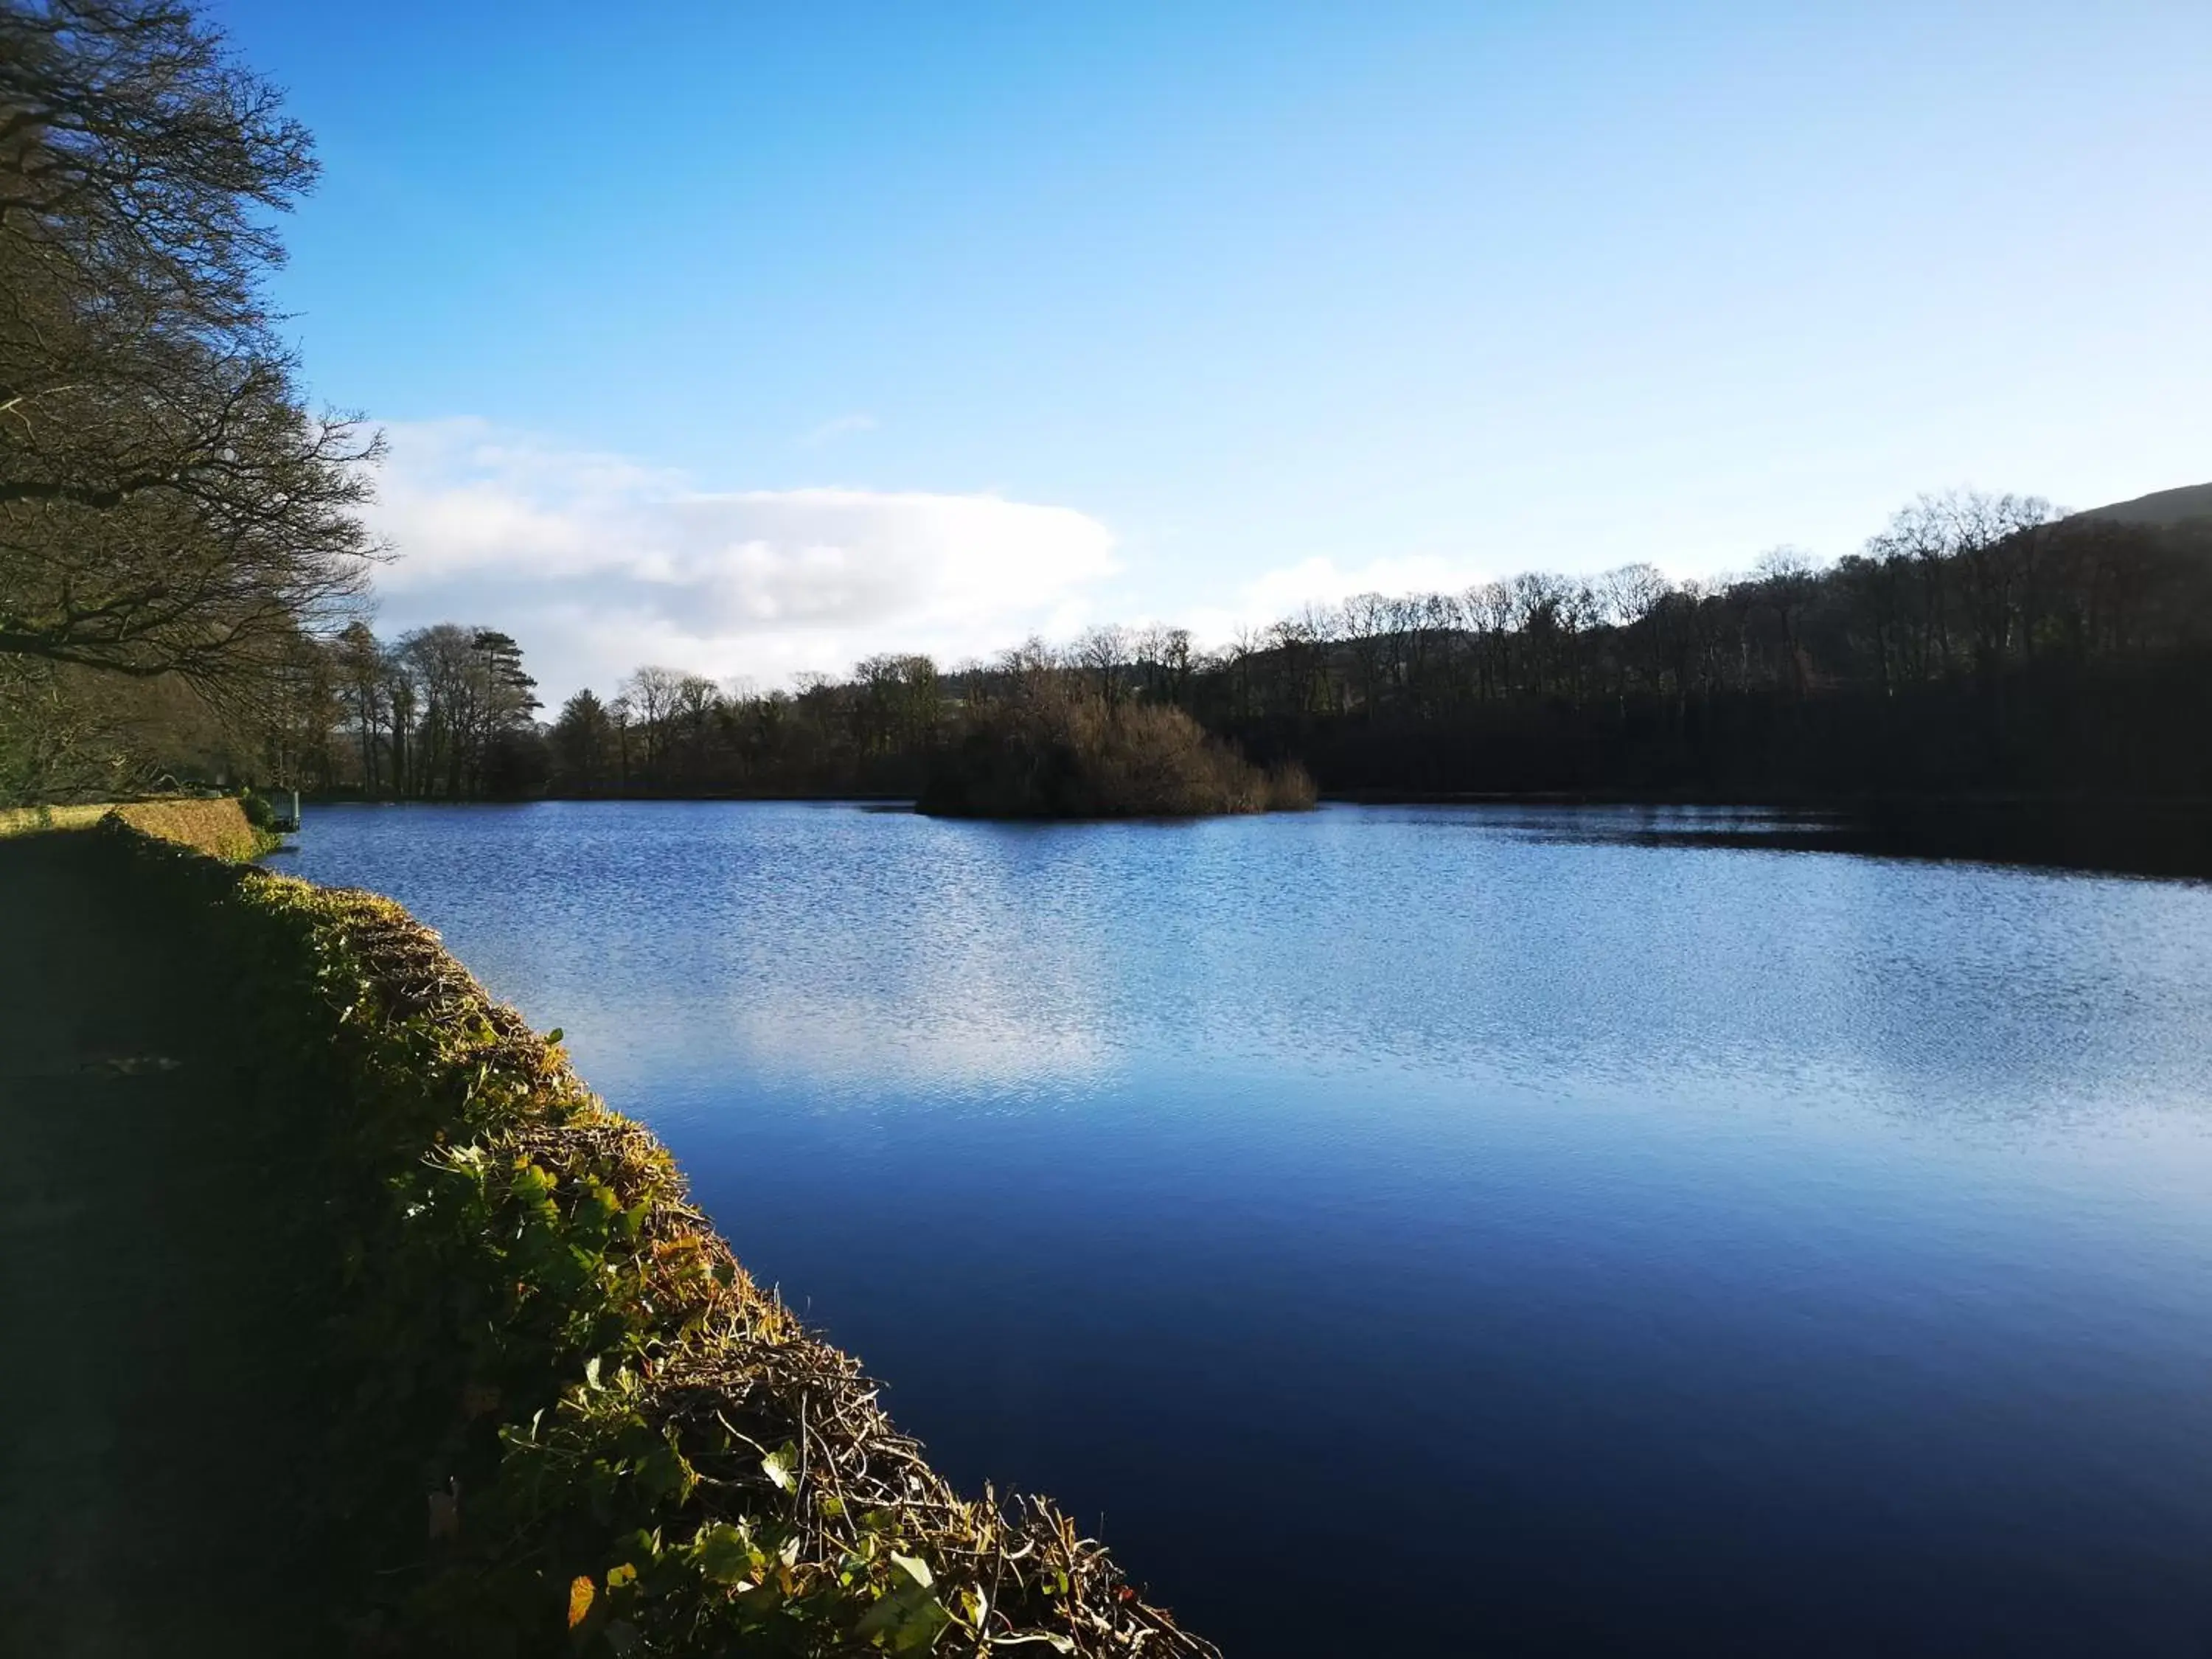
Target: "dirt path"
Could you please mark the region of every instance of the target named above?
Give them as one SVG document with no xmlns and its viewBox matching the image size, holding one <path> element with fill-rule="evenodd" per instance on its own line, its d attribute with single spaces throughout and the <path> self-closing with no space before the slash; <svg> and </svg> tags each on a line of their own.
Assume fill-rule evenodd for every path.
<svg viewBox="0 0 2212 1659">
<path fill-rule="evenodd" d="M 134 911 L 114 882 L 117 861 L 97 837 L 78 832 L 0 841 L 0 1653 L 64 1656 L 343 1652 L 344 1643 L 321 1613 L 335 1560 L 315 1512 L 313 1308 L 299 1286 L 298 1256 L 264 1224 L 288 1173 L 281 1149 L 237 1131 L 253 1058 L 227 1036 L 223 994 L 175 928 Z"/>
</svg>

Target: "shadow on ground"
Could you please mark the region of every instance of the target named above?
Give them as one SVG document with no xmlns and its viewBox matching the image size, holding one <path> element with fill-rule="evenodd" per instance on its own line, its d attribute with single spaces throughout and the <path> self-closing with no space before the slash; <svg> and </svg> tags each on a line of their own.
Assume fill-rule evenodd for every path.
<svg viewBox="0 0 2212 1659">
<path fill-rule="evenodd" d="M 301 1174 L 284 1146 L 246 1127 L 262 1079 L 192 941 L 148 926 L 93 835 L 64 832 L 0 841 L 0 1321 L 8 1354 L 0 1388 L 0 1654 L 64 1656 L 326 1653 L 343 1648 L 327 1616 L 337 1557 L 333 1528 L 319 1508 L 316 1291 L 284 1218 L 300 1212 Z"/>
</svg>

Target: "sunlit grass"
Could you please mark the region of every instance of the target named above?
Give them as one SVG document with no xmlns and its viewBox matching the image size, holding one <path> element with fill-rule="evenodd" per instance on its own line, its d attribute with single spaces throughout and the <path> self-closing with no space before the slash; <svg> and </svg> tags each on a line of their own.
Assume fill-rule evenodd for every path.
<svg viewBox="0 0 2212 1659">
<path fill-rule="evenodd" d="M 112 815 L 147 835 L 227 860 L 246 860 L 270 849 L 275 838 L 253 826 L 238 799 L 178 799 L 130 802 L 31 806 L 0 809 L 0 838 L 43 832 L 87 829 Z"/>
<path fill-rule="evenodd" d="M 112 808 L 105 803 L 93 805 L 27 806 L 0 809 L 0 838 L 43 831 L 88 827 Z"/>
</svg>

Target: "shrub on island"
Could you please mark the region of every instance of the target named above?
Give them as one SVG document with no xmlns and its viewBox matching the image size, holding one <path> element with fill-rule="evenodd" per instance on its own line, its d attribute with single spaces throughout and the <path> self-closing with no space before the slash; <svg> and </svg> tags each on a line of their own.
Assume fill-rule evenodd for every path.
<svg viewBox="0 0 2212 1659">
<path fill-rule="evenodd" d="M 933 760 L 919 805 L 927 814 L 951 817 L 1041 818 L 1181 817 L 1310 809 L 1316 800 L 1313 781 L 1295 762 L 1264 770 L 1201 728 L 1188 714 L 1174 705 L 1120 701 L 1047 683 L 971 712 L 963 738 Z"/>
</svg>

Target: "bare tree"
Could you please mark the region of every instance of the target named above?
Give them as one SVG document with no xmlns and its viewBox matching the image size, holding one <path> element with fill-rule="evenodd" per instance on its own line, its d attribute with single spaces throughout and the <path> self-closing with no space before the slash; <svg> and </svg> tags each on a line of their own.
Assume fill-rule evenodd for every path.
<svg viewBox="0 0 2212 1659">
<path fill-rule="evenodd" d="M 389 707 L 384 649 L 366 624 L 357 622 L 349 626 L 340 635 L 334 647 L 337 679 L 348 716 L 354 726 L 358 745 L 363 792 L 373 799 L 382 793 L 382 769 L 380 735 Z"/>
<path fill-rule="evenodd" d="M 1803 609 L 1813 592 L 1819 563 L 1806 550 L 1794 546 L 1780 545 L 1764 552 L 1754 561 L 1753 574 L 1778 617 L 1783 648 L 1795 694 L 1802 700 L 1807 692 L 1810 673 L 1809 662 L 1798 634 Z"/>
<path fill-rule="evenodd" d="M 635 671 L 619 687 L 620 698 L 627 706 L 641 748 L 640 767 L 648 782 L 665 783 L 665 763 L 672 737 L 671 720 L 678 708 L 683 684 L 687 677 L 678 670 L 649 665 Z"/>
<path fill-rule="evenodd" d="M 1169 627 L 1158 630 L 1158 658 L 1167 698 L 1179 703 L 1185 699 L 1195 665 L 1192 636 L 1188 628 Z"/>
<path fill-rule="evenodd" d="M 1378 592 L 1369 592 L 1353 595 L 1346 600 L 1340 609 L 1341 628 L 1353 667 L 1357 700 L 1361 709 L 1370 715 L 1377 704 L 1382 660 L 1392 623 L 1389 601 Z"/>
<path fill-rule="evenodd" d="M 1039 636 L 1032 635 L 1001 654 L 995 665 L 995 673 L 1004 680 L 1006 693 L 1018 698 L 1033 698 L 1048 688 L 1060 665 L 1058 654 Z"/>
<path fill-rule="evenodd" d="M 1096 681 L 1097 692 L 1109 710 L 1118 706 L 1121 696 L 1125 672 L 1132 659 L 1132 637 L 1128 629 L 1119 625 L 1108 624 L 1090 629 L 1077 641 L 1072 653 L 1074 662 Z"/>
<path fill-rule="evenodd" d="M 1602 574 L 1594 584 L 1602 602 L 1606 620 L 1617 626 L 1631 628 L 1642 623 L 1668 592 L 1670 585 L 1663 572 L 1650 562 L 1634 562 Z"/>
<path fill-rule="evenodd" d="M 139 677 L 180 673 L 222 699 L 289 664 L 298 632 L 341 622 L 376 550 L 356 516 L 380 442 L 350 420 L 307 412 L 259 298 L 262 276 L 282 256 L 268 214 L 286 207 L 313 181 L 314 164 L 305 130 L 283 115 L 275 90 L 230 62 L 219 36 L 183 7 L 149 0 L 0 0 L 0 651 Z"/>
</svg>

